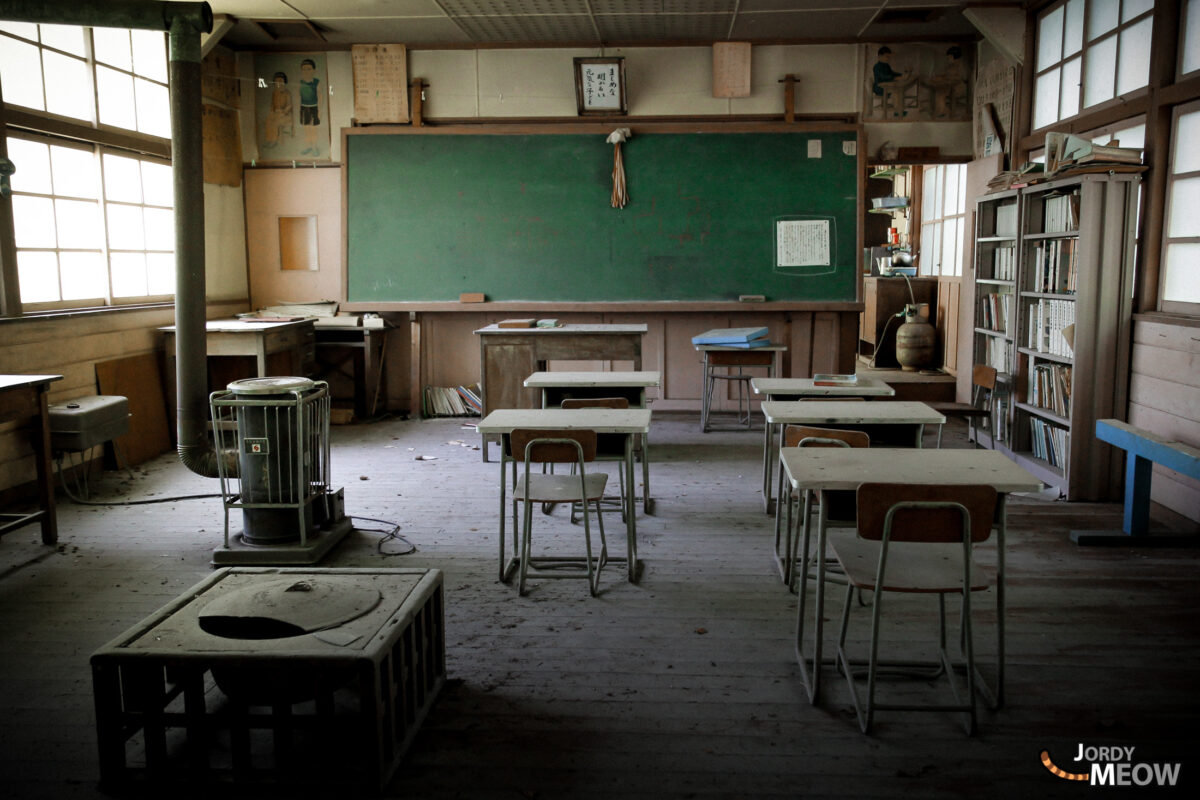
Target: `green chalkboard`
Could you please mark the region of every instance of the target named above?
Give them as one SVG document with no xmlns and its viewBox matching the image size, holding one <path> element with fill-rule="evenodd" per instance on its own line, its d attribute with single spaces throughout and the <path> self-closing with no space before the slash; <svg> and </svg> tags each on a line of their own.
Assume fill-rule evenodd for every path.
<svg viewBox="0 0 1200 800">
<path fill-rule="evenodd" d="M 636 135 L 622 146 L 630 201 L 624 209 L 611 208 L 613 148 L 602 135 L 566 134 L 530 135 L 353 135 L 346 137 L 347 297 L 348 302 L 428 302 L 456 300 L 462 292 L 484 292 L 490 301 L 724 301 L 759 293 L 769 300 L 854 301 L 856 292 L 857 159 L 843 143 L 856 141 L 853 131 L 830 133 L 709 133 Z M 780 251 L 777 236 L 794 243 L 797 232 L 816 234 L 815 249 Z M 823 264 L 820 243 L 828 243 Z"/>
</svg>

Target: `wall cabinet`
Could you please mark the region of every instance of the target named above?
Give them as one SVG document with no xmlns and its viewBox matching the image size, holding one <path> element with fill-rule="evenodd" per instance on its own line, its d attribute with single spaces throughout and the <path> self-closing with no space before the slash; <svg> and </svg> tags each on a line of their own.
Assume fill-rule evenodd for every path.
<svg viewBox="0 0 1200 800">
<path fill-rule="evenodd" d="M 999 377 L 993 425 L 980 438 L 1006 452 L 1069 500 L 1106 500 L 1119 498 L 1122 459 L 1094 436 L 1097 418 L 1124 418 L 1128 388 L 1119 377 L 1127 374 L 1130 345 L 1132 290 L 1138 176 L 1131 174 L 1088 174 L 984 196 L 976 204 L 974 274 L 975 294 L 974 359 L 997 368 Z"/>
</svg>

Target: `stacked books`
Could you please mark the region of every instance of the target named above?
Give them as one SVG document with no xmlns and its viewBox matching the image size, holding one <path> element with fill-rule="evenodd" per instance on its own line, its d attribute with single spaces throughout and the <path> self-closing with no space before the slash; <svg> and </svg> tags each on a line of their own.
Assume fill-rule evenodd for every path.
<svg viewBox="0 0 1200 800">
<path fill-rule="evenodd" d="M 692 341 L 694 345 L 704 345 L 740 348 L 753 348 L 770 345 L 767 327 L 744 327 L 741 328 L 714 329 L 693 337 Z"/>
<path fill-rule="evenodd" d="M 442 387 L 426 386 L 425 391 L 425 401 L 424 416 L 468 416 L 481 414 L 482 405 L 477 383 L 470 386 Z"/>
</svg>

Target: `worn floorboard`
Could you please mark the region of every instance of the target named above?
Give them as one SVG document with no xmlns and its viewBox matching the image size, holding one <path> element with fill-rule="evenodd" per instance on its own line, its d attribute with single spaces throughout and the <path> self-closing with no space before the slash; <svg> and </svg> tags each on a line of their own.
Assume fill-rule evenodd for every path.
<svg viewBox="0 0 1200 800">
<path fill-rule="evenodd" d="M 481 461 L 477 437 L 458 420 L 386 421 L 333 429 L 333 485 L 342 486 L 357 529 L 322 565 L 435 567 L 445 572 L 448 682 L 385 796 L 412 798 L 576 798 L 1066 797 L 1089 790 L 1051 775 L 1039 761 L 1043 748 L 1068 772 L 1087 769 L 1073 758 L 1080 744 L 1136 747 L 1134 762 L 1182 762 L 1182 780 L 1196 783 L 1200 669 L 1200 549 L 1080 549 L 1066 540 L 1071 528 L 1119 528 L 1120 507 L 1016 498 L 1009 504 L 1008 705 L 981 713 L 979 735 L 967 738 L 954 715 L 880 711 L 871 737 L 858 732 L 844 679 L 827 670 L 823 704 L 808 704 L 793 653 L 796 599 L 780 583 L 772 560 L 773 524 L 760 507 L 761 433 L 700 433 L 694 416 L 656 416 L 651 441 L 654 516 L 637 516 L 643 579 L 630 585 L 620 564 L 605 567 L 600 597 L 590 598 L 583 581 L 534 581 L 526 598 L 497 580 L 498 465 Z M 211 573 L 210 554 L 224 534 L 217 498 L 109 506 L 59 505 L 60 545 L 46 549 L 33 526 L 0 539 L 0 795 L 6 799 L 99 797 L 89 654 Z M 129 501 L 215 493 L 217 482 L 191 475 L 170 455 L 93 482 L 93 499 Z M 936 607 L 929 598 L 890 598 L 883 647 L 927 655 Z M 535 519 L 537 540 L 552 548 L 579 549 L 583 530 L 560 509 Z M 979 658 L 990 676 L 995 649 L 993 596 L 977 598 Z M 880 687 L 894 699 L 941 699 L 944 682 L 893 678 Z M 624 554 L 624 529 L 616 512 L 604 512 L 610 554 Z M 862 648 L 869 629 L 870 609 L 854 607 L 850 644 Z M 842 610 L 842 587 L 834 586 L 825 607 L 831 636 Z M 392 522 L 417 550 L 390 556 L 404 544 L 379 540 Z M 946 445 L 964 447 L 961 427 L 950 428 Z M 984 545 L 979 560 L 994 561 L 994 550 Z"/>
</svg>

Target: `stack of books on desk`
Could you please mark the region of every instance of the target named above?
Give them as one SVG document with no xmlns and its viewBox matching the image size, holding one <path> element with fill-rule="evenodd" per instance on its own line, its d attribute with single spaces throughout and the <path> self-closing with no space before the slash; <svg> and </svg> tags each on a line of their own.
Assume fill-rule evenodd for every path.
<svg viewBox="0 0 1200 800">
<path fill-rule="evenodd" d="M 747 348 L 763 347 L 770 344 L 767 327 L 745 327 L 741 328 L 715 329 L 691 338 L 694 345 L 716 345 L 724 347 Z"/>
</svg>

